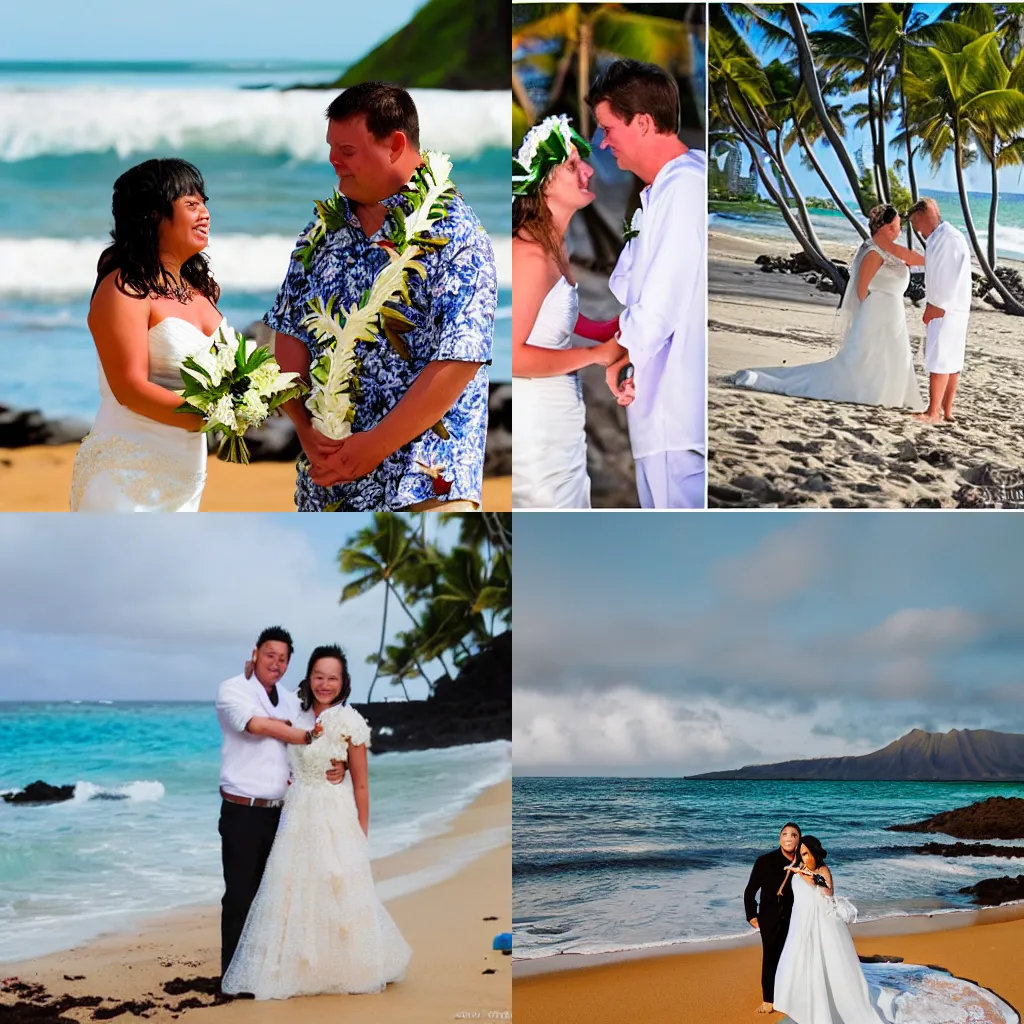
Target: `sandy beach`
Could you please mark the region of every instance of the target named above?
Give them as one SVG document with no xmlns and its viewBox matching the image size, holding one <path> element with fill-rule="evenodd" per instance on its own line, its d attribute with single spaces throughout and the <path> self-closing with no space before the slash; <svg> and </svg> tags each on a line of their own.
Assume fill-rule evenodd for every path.
<svg viewBox="0 0 1024 1024">
<path fill-rule="evenodd" d="M 511 958 L 490 950 L 494 934 L 511 930 L 511 781 L 506 781 L 486 791 L 456 819 L 448 832 L 374 863 L 374 875 L 391 912 L 415 953 L 405 980 L 379 995 L 302 998 L 286 1002 L 238 1000 L 213 1006 L 212 984 L 219 973 L 219 907 L 185 909 L 149 922 L 133 932 L 109 936 L 78 949 L 0 967 L 3 978 L 44 986 L 51 995 L 104 997 L 98 1011 L 79 1006 L 65 1010 L 62 1020 L 91 1021 L 120 1003 L 156 1003 L 144 1011 L 148 1021 L 219 1022 L 309 1022 L 329 1020 L 399 1024 L 453 1020 L 460 1016 L 482 1019 L 511 1019 Z M 415 878 L 439 878 L 435 885 L 407 892 Z M 0 1016 L 13 1021 L 2 1009 L 14 1002 L 10 992 L 0 991 Z"/>
<path fill-rule="evenodd" d="M 839 347 L 834 325 L 838 296 L 821 292 L 799 276 L 764 272 L 753 262 L 759 254 L 787 255 L 799 249 L 792 240 L 746 237 L 713 231 L 709 232 L 709 503 L 711 507 L 786 506 L 848 508 L 957 507 L 959 488 L 984 482 L 984 466 L 1018 470 L 1022 423 L 1010 412 L 1020 408 L 1024 365 L 1020 322 L 975 299 L 964 367 L 955 406 L 957 424 L 932 427 L 916 423 L 907 411 L 792 398 L 748 391 L 727 385 L 723 379 L 740 369 L 817 361 L 831 357 Z M 927 376 L 923 367 L 923 309 L 905 303 L 922 396 L 927 396 Z M 855 247 L 840 243 L 823 243 L 829 257 L 851 261 Z"/>
<path fill-rule="evenodd" d="M 0 512 L 68 512 L 71 477 L 77 444 L 0 449 Z M 201 510 L 211 512 L 276 512 L 295 511 L 293 496 L 295 477 L 294 464 L 286 462 L 261 462 L 243 466 L 224 463 L 212 458 L 208 462 L 208 477 Z M 511 477 L 493 477 L 484 480 L 484 511 L 511 511 Z"/>
<path fill-rule="evenodd" d="M 555 961 L 584 959 L 567 955 L 545 961 L 518 961 L 514 968 L 513 1004 L 519 1024 L 621 1024 L 625 1021 L 672 1021 L 681 1024 L 751 1024 L 755 1021 L 782 1021 L 781 1013 L 765 1017 L 754 1012 L 760 1001 L 760 945 L 754 935 L 743 944 L 703 951 L 678 952 L 679 947 L 668 947 L 663 955 L 628 957 L 586 968 L 558 970 Z M 1020 951 L 1024 942 L 1024 908 L 1017 906 L 952 915 L 868 922 L 852 927 L 859 955 L 901 957 L 907 962 L 941 967 L 991 990 L 1018 1009 L 1024 1005 L 1024 978 L 1019 969 Z"/>
</svg>

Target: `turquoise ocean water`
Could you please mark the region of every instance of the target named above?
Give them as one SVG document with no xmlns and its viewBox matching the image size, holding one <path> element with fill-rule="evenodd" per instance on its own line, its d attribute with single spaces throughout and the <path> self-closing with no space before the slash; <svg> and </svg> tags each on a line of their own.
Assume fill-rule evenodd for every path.
<svg viewBox="0 0 1024 1024">
<path fill-rule="evenodd" d="M 223 892 L 217 824 L 220 802 L 218 787 L 221 735 L 212 703 L 91 703 L 86 701 L 53 703 L 0 702 L 0 792 L 16 790 L 39 778 L 52 784 L 76 784 L 74 800 L 51 805 L 21 806 L 0 803 L 0 963 L 68 948 L 152 914 L 181 906 L 218 903 Z M 371 850 L 374 859 L 405 849 L 425 837 L 443 832 L 449 821 L 481 791 L 509 776 L 510 744 L 499 742 L 431 751 L 373 755 L 370 760 Z M 398 890 L 420 887 L 432 879 L 411 877 Z"/>
<path fill-rule="evenodd" d="M 741 897 L 755 858 L 777 846 L 779 828 L 790 819 L 822 841 L 839 891 L 857 905 L 861 920 L 928 913 L 954 913 L 973 906 L 959 890 L 984 878 L 1019 874 L 1020 859 L 981 857 L 952 858 L 912 854 L 907 848 L 949 837 L 885 831 L 887 825 L 915 821 L 995 795 L 1024 796 L 1024 785 L 1002 784 L 692 781 L 677 779 L 592 779 L 520 777 L 513 780 L 513 920 L 515 957 L 535 959 L 565 952 L 595 953 L 684 942 L 701 942 L 750 934 Z M 1024 841 L 998 843 L 1024 847 Z"/>
<path fill-rule="evenodd" d="M 773 207 L 766 207 L 764 212 L 735 214 L 715 212 L 709 216 L 709 229 L 735 234 L 792 239 L 792 235 L 781 214 Z M 997 217 L 996 243 L 998 256 L 1024 261 L 1024 193 L 1007 193 L 1000 196 Z M 819 238 L 859 244 L 860 238 L 840 211 L 811 210 L 811 219 Z M 962 207 L 957 193 L 923 189 L 920 194 L 936 198 L 943 216 L 961 230 L 965 228 Z M 987 193 L 969 193 L 971 214 L 981 245 L 987 245 L 987 227 L 991 196 Z"/>
<path fill-rule="evenodd" d="M 151 156 L 181 156 L 197 164 L 206 179 L 212 220 L 209 256 L 223 292 L 221 309 L 239 329 L 260 318 L 274 299 L 297 234 L 310 219 L 313 199 L 329 196 L 335 184 L 327 158 L 323 112 L 333 93 L 321 91 L 281 91 L 282 85 L 329 80 L 338 74 L 337 66 L 238 62 L 231 64 L 0 64 L 0 403 L 92 418 L 98 403 L 95 357 L 85 321 L 97 258 L 109 235 L 112 182 L 127 168 Z M 454 161 L 453 178 L 495 242 L 501 288 L 492 378 L 511 379 L 510 195 L 507 176 L 511 134 L 508 95 L 503 93 L 458 93 L 428 90 L 416 92 L 424 147 L 449 151 Z"/>
</svg>

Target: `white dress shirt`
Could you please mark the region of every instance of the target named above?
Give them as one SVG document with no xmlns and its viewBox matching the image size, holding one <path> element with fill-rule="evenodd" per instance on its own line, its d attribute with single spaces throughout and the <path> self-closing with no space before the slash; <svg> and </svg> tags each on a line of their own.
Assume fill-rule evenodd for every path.
<svg viewBox="0 0 1024 1024">
<path fill-rule="evenodd" d="M 942 220 L 927 240 L 925 264 L 926 301 L 946 312 L 970 312 L 973 287 L 970 250 L 964 235 L 948 222 Z"/>
<path fill-rule="evenodd" d="M 226 791 L 236 795 L 260 799 L 284 799 L 290 776 L 286 743 L 271 737 L 254 735 L 246 731 L 246 726 L 253 717 L 267 717 L 291 722 L 295 727 L 304 727 L 305 718 L 296 694 L 277 685 L 278 705 L 274 707 L 266 690 L 256 677 L 247 680 L 243 674 L 222 682 L 219 689 L 216 706 L 218 719 L 223 735 L 220 786 Z"/>
<path fill-rule="evenodd" d="M 638 459 L 674 450 L 706 454 L 706 154 L 692 149 L 668 162 L 640 195 L 643 212 L 638 235 L 625 246 L 608 285 L 615 296 L 626 308 L 619 318 L 621 340 L 634 367 L 635 399 L 627 410 L 632 453 Z"/>
</svg>

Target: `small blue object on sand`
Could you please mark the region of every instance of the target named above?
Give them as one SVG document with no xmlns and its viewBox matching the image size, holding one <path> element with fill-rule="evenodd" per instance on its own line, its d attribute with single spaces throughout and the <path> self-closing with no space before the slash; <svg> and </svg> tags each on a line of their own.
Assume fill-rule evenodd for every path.
<svg viewBox="0 0 1024 1024">
<path fill-rule="evenodd" d="M 512 933 L 501 933 L 494 938 L 492 949 L 503 951 L 512 949 Z"/>
</svg>

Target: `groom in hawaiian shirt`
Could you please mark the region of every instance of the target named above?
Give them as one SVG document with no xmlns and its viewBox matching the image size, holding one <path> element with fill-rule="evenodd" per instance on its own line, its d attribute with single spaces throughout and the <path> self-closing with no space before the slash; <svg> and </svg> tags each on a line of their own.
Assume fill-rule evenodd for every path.
<svg viewBox="0 0 1024 1024">
<path fill-rule="evenodd" d="M 409 351 L 406 361 L 387 340 L 356 346 L 360 364 L 351 436 L 337 442 L 316 431 L 301 398 L 284 406 L 294 424 L 309 466 L 300 462 L 295 499 L 299 511 L 345 510 L 474 510 L 480 507 L 489 397 L 487 365 L 491 362 L 497 286 L 493 248 L 479 220 L 460 195 L 447 203 L 447 215 L 428 230 L 431 236 L 449 240 L 440 248 L 425 251 L 426 280 L 410 275 L 410 302 L 396 305 L 414 326 L 401 336 Z M 347 311 L 370 287 L 389 255 L 379 243 L 387 234 L 394 208 L 410 209 L 401 192 L 421 163 L 418 112 L 408 91 L 391 84 L 370 81 L 342 92 L 327 108 L 329 154 L 344 201 L 346 225 L 329 231 L 307 270 L 295 255 L 265 323 L 276 331 L 275 356 L 283 371 L 296 371 L 308 382 L 311 359 L 319 353 L 319 345 L 301 323 L 314 296 L 339 295 L 339 306 Z M 300 244 L 312 227 L 312 221 L 299 238 Z"/>
</svg>

